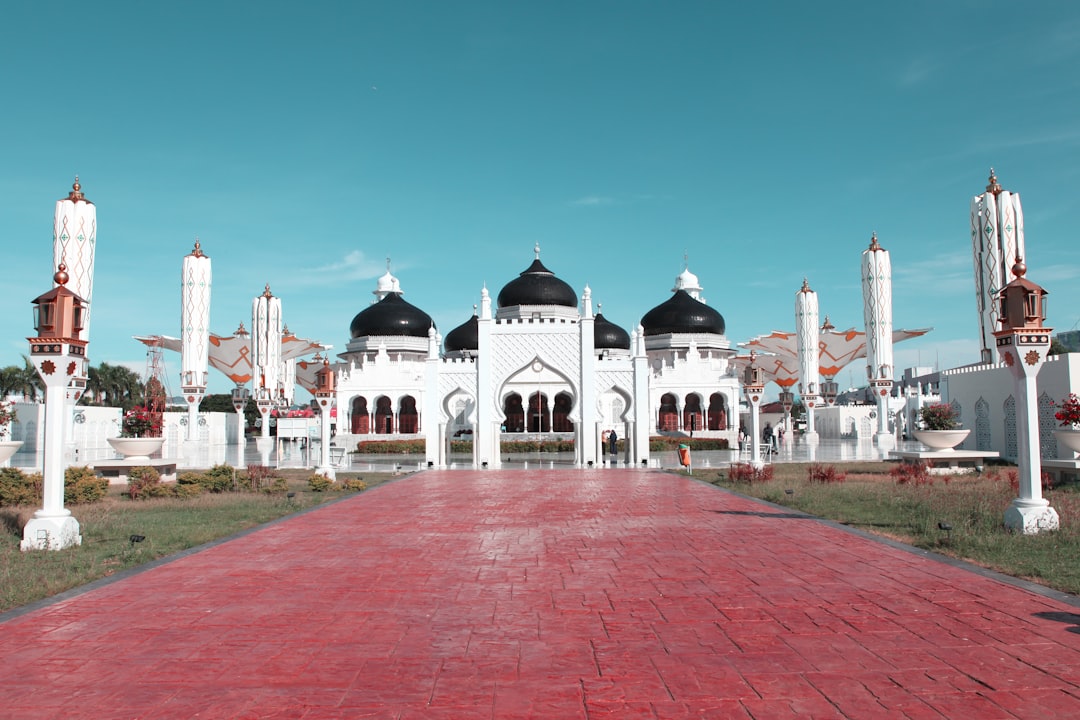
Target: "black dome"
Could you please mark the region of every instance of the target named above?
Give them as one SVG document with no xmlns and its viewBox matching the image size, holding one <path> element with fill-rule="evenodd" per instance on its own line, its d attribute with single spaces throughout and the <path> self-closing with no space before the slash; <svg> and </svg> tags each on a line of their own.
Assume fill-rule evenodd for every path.
<svg viewBox="0 0 1080 720">
<path fill-rule="evenodd" d="M 380 301 L 364 309 L 354 317 L 350 325 L 350 338 L 373 336 L 398 336 L 427 337 L 429 330 L 434 324 L 430 316 L 418 308 L 404 300 L 399 293 L 389 293 Z"/>
<path fill-rule="evenodd" d="M 444 342 L 444 347 L 446 352 L 462 351 L 467 350 L 478 350 L 478 317 L 474 314 L 468 321 L 450 331 L 446 336 Z"/>
<path fill-rule="evenodd" d="M 538 257 L 532 264 L 515 279 L 504 286 L 497 298 L 498 308 L 525 305 L 552 305 L 576 307 L 578 303 L 577 295 L 569 285 L 558 278 L 541 263 Z"/>
<path fill-rule="evenodd" d="M 605 319 L 602 314 L 595 315 L 594 326 L 594 348 L 599 349 L 630 349 L 630 338 L 628 333 L 620 327 Z"/>
<path fill-rule="evenodd" d="M 671 298 L 646 313 L 641 322 L 645 336 L 651 336 L 672 333 L 707 333 L 724 335 L 726 328 L 725 322 L 720 313 L 690 296 L 685 290 L 678 290 Z"/>
</svg>

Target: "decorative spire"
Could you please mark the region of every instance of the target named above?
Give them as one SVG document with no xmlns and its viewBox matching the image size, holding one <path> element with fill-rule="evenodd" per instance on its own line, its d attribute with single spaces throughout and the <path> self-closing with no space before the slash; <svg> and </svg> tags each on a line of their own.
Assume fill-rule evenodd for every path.
<svg viewBox="0 0 1080 720">
<path fill-rule="evenodd" d="M 823 331 L 828 331 L 835 330 L 835 326 L 831 324 L 828 314 L 827 316 L 826 314 L 824 322 L 821 329 Z"/>
<path fill-rule="evenodd" d="M 243 321 L 241 321 L 238 328 L 234 333 L 234 335 L 239 336 L 246 336 L 249 334 L 244 325 Z"/>
<path fill-rule="evenodd" d="M 808 279 L 804 277 L 802 286 L 799 292 L 805 293 L 813 292 L 812 291 L 808 283 Z"/>
<path fill-rule="evenodd" d="M 287 324 L 284 324 L 282 330 L 282 334 L 283 336 L 287 336 L 291 335 L 291 334 L 288 328 Z"/>
<path fill-rule="evenodd" d="M 997 179 L 993 168 L 991 166 L 988 182 L 986 189 L 987 192 L 992 194 L 996 197 L 1002 192 L 1002 188 Z"/>
<path fill-rule="evenodd" d="M 535 260 L 539 260 L 540 256 L 540 246 L 538 242 L 537 241 L 534 245 Z"/>
<path fill-rule="evenodd" d="M 1026 273 L 1026 265 L 1018 253 L 1012 268 L 1013 274 L 1018 278 L 1022 278 Z"/>
<path fill-rule="evenodd" d="M 688 268 L 688 253 L 689 252 L 684 249 L 684 271 L 689 269 Z"/>
<path fill-rule="evenodd" d="M 878 251 L 882 250 L 882 249 L 878 242 L 875 230 L 872 234 L 871 243 L 870 241 L 869 250 L 874 251 Z"/>
<path fill-rule="evenodd" d="M 81 185 L 79 181 L 78 175 L 76 175 L 72 188 L 66 200 L 70 200 L 72 202 L 89 202 L 81 191 Z"/>
<path fill-rule="evenodd" d="M 205 257 L 205 256 L 201 249 L 201 245 L 198 236 L 196 236 L 195 241 L 194 248 L 190 255 L 194 257 Z"/>
<path fill-rule="evenodd" d="M 598 315 L 602 313 L 602 303 L 598 302 L 597 305 L 597 313 Z"/>
<path fill-rule="evenodd" d="M 57 271 L 54 275 L 54 282 L 62 286 L 66 284 L 70 278 L 66 270 L 66 266 L 62 261 L 58 267 Z"/>
<path fill-rule="evenodd" d="M 270 289 L 269 283 L 268 282 L 265 286 L 264 292 L 262 296 L 263 297 L 268 299 L 273 297 L 273 296 Z"/>
<path fill-rule="evenodd" d="M 478 306 L 477 304 L 473 304 L 473 313 L 474 317 L 478 315 Z"/>
</svg>

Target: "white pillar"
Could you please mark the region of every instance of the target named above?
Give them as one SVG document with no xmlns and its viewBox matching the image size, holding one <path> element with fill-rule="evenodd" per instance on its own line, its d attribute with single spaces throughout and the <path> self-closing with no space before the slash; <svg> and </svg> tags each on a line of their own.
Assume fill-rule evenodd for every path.
<svg viewBox="0 0 1080 720">
<path fill-rule="evenodd" d="M 796 294 L 795 314 L 796 318 L 797 347 L 800 375 L 799 389 L 805 407 L 807 419 L 807 427 L 804 437 L 808 442 L 816 442 L 818 437 L 815 427 L 815 409 L 819 401 L 819 373 L 820 363 L 818 302 L 816 293 L 811 290 L 805 278 L 802 287 Z"/>
<path fill-rule="evenodd" d="M 878 430 L 874 440 L 880 445 L 890 445 L 894 443 L 894 439 L 888 428 L 888 402 L 894 375 L 891 269 L 889 252 L 880 246 L 874 233 L 869 248 L 863 252 L 861 267 L 866 345 L 867 349 L 867 377 L 877 405 Z"/>
</svg>

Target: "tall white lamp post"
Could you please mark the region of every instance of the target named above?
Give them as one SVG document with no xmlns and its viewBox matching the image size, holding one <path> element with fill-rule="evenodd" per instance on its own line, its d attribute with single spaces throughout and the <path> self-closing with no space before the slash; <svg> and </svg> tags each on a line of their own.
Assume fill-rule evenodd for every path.
<svg viewBox="0 0 1080 720">
<path fill-rule="evenodd" d="M 819 372 L 820 364 L 818 299 L 816 293 L 810 289 L 808 282 L 805 278 L 802 286 L 796 294 L 795 314 L 796 318 L 797 349 L 800 377 L 799 390 L 805 407 L 807 423 L 803 438 L 812 443 L 817 441 L 818 435 L 815 429 L 815 409 L 820 401 L 819 390 Z"/>
<path fill-rule="evenodd" d="M 66 399 L 69 386 L 84 388 L 87 374 L 86 341 L 80 338 L 83 327 L 85 305 L 81 297 L 64 287 L 69 277 L 62 262 L 54 276 L 56 288 L 34 300 L 35 336 L 29 339 L 31 360 L 46 386 L 43 461 L 43 505 L 25 525 L 21 550 L 44 549 L 57 550 L 81 544 L 80 524 L 64 506 L 64 450 L 68 413 L 66 407 Z"/>
<path fill-rule="evenodd" d="M 890 445 L 896 442 L 888 427 L 889 412 L 888 403 L 893 384 L 893 347 L 891 261 L 888 251 L 881 247 L 874 232 L 868 249 L 862 253 L 862 283 L 867 354 L 867 372 L 870 388 L 877 404 L 878 430 L 874 438 L 879 445 Z"/>
<path fill-rule="evenodd" d="M 335 371 L 330 367 L 328 359 L 324 359 L 322 367 L 316 375 L 316 388 L 315 397 L 320 409 L 320 465 L 316 471 L 332 480 L 336 479 L 336 474 L 332 466 L 330 453 L 331 431 L 331 415 L 335 402 Z"/>
<path fill-rule="evenodd" d="M 1025 278 L 1026 267 L 1018 255 L 1012 270 L 1015 277 L 1001 292 L 999 305 L 1001 329 L 994 332 L 998 353 L 1013 377 L 1016 397 L 1019 495 L 1005 512 L 1004 520 L 1007 527 L 1029 534 L 1058 529 L 1059 515 L 1042 496 L 1036 378 L 1049 350 L 1052 328 L 1044 326 L 1046 290 Z"/>
<path fill-rule="evenodd" d="M 750 438 L 752 459 L 751 464 L 758 469 L 763 466 L 760 443 L 761 438 L 760 421 L 760 407 L 764 392 L 763 371 L 755 366 L 756 353 L 752 351 L 750 355 L 750 361 L 745 370 L 743 390 L 748 402 L 751 415 L 751 425 Z"/>
</svg>

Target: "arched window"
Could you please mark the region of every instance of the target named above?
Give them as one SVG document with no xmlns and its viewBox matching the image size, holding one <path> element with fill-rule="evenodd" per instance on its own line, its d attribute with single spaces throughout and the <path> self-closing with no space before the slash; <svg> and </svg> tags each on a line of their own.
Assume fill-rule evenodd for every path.
<svg viewBox="0 0 1080 720">
<path fill-rule="evenodd" d="M 351 434 L 368 434 L 370 431 L 370 420 L 366 398 L 359 396 L 352 399 L 351 410 Z"/>
<path fill-rule="evenodd" d="M 418 416 L 415 398 L 409 394 L 401 398 L 399 405 L 398 419 L 399 432 L 405 434 L 414 434 L 418 432 Z"/>
<path fill-rule="evenodd" d="M 728 429 L 728 422 L 726 400 L 722 393 L 713 393 L 710 397 L 710 402 L 708 412 L 708 429 L 711 431 L 720 431 Z"/>
<path fill-rule="evenodd" d="M 678 416 L 677 399 L 675 395 L 670 393 L 666 393 L 661 397 L 657 423 L 657 427 L 658 431 L 667 432 L 673 432 L 678 430 Z"/>
<path fill-rule="evenodd" d="M 380 396 L 376 401 L 376 407 L 374 417 L 376 434 L 392 434 L 394 431 L 394 420 L 391 399 L 385 396 Z"/>
<path fill-rule="evenodd" d="M 555 432 L 573 432 L 574 428 L 573 422 L 569 419 L 569 414 L 572 407 L 572 399 L 569 393 L 561 392 L 555 396 L 552 424 Z"/>
<path fill-rule="evenodd" d="M 685 396 L 685 404 L 683 414 L 683 429 L 686 431 L 704 430 L 702 411 L 700 397 L 696 394 L 692 393 Z"/>
<path fill-rule="evenodd" d="M 505 432 L 512 433 L 521 433 L 525 432 L 525 413 L 523 408 L 521 395 L 517 393 L 510 393 L 504 400 L 503 412 L 505 417 Z"/>
</svg>

